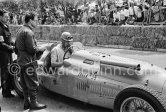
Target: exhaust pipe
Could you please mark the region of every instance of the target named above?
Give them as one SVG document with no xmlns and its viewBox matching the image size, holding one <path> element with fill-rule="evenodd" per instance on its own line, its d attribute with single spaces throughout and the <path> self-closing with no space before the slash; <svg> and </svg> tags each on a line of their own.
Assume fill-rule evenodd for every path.
<svg viewBox="0 0 166 112">
<path fill-rule="evenodd" d="M 119 62 L 111 61 L 109 62 L 105 61 L 101 61 L 101 64 L 104 64 L 116 66 L 120 67 L 129 68 L 140 71 L 141 69 L 141 68 L 140 64 L 132 64 Z"/>
</svg>

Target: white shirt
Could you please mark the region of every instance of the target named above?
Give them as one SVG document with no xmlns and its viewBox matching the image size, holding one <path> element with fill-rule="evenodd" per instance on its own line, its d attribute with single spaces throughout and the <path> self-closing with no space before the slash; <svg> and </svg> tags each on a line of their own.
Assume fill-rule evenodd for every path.
<svg viewBox="0 0 166 112">
<path fill-rule="evenodd" d="M 4 42 L 4 37 L 2 36 L 0 36 L 0 42 Z"/>
<path fill-rule="evenodd" d="M 163 0 L 163 5 L 166 5 L 166 0 Z"/>
<path fill-rule="evenodd" d="M 124 15 L 125 15 L 125 10 L 121 10 L 120 13 Z"/>
<path fill-rule="evenodd" d="M 129 17 L 129 10 L 127 9 L 123 10 L 125 11 L 125 17 Z"/>
<path fill-rule="evenodd" d="M 117 18 L 120 22 L 121 19 L 120 18 L 120 13 L 118 12 L 113 14 L 114 21 L 114 23 Z"/>
<path fill-rule="evenodd" d="M 134 11 L 136 15 L 137 16 L 138 16 L 138 12 L 139 8 L 138 6 L 134 6 Z"/>
<path fill-rule="evenodd" d="M 105 9 L 106 16 L 108 16 L 110 13 L 110 9 L 106 8 Z"/>
<path fill-rule="evenodd" d="M 129 15 L 134 15 L 134 12 L 133 7 L 130 7 L 129 10 Z"/>
<path fill-rule="evenodd" d="M 120 13 L 120 20 L 124 20 L 125 18 L 125 12 L 126 11 L 122 10 L 118 13 Z"/>
<path fill-rule="evenodd" d="M 141 9 L 138 9 L 137 16 L 138 18 L 142 17 L 142 13 Z"/>
<path fill-rule="evenodd" d="M 62 48 L 62 46 L 63 45 L 59 44 L 51 50 L 51 64 L 56 63 L 62 63 L 63 61 L 63 57 L 65 52 L 64 51 Z"/>
<path fill-rule="evenodd" d="M 121 10 L 121 15 L 122 13 L 125 17 L 129 17 L 129 10 L 125 9 L 123 10 Z"/>
<path fill-rule="evenodd" d="M 59 9 L 58 8 L 57 13 L 59 13 L 61 17 L 64 17 L 64 12 Z"/>
</svg>

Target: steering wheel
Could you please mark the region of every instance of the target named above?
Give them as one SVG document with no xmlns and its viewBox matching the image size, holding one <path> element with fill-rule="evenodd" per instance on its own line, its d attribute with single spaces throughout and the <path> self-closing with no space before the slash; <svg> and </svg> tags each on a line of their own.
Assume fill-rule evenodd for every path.
<svg viewBox="0 0 166 112">
<path fill-rule="evenodd" d="M 73 51 L 75 52 L 76 51 L 80 50 L 80 48 L 77 45 L 71 45 L 70 47 L 68 47 L 68 49 L 65 52 L 63 57 L 63 60 L 66 59 L 70 58 L 70 56 L 66 56 L 68 53 L 70 55 L 73 53 Z M 75 48 L 75 49 L 74 49 Z M 76 50 L 77 49 L 77 50 Z"/>
<path fill-rule="evenodd" d="M 70 58 L 70 56 L 68 56 L 66 57 L 67 54 L 71 54 L 70 55 L 72 54 L 73 46 L 73 45 L 69 47 L 68 48 L 65 52 L 63 58 L 63 60 Z"/>
</svg>

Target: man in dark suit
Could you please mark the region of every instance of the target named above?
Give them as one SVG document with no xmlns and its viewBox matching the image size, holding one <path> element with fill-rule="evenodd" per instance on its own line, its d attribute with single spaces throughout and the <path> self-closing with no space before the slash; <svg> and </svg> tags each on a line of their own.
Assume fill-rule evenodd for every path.
<svg viewBox="0 0 166 112">
<path fill-rule="evenodd" d="M 2 96 L 5 97 L 14 97 L 13 93 L 12 95 L 11 93 L 12 85 L 11 81 L 12 77 L 8 70 L 8 65 L 10 65 L 12 60 L 12 54 L 14 50 L 14 42 L 12 42 L 10 30 L 9 32 L 9 25 L 8 27 L 7 23 L 9 19 L 9 15 L 8 12 L 4 10 L 0 10 L 0 60 L 1 76 L 1 80 L 2 92 Z"/>
<path fill-rule="evenodd" d="M 36 27 L 37 23 L 37 17 L 35 13 L 31 12 L 30 12 L 26 14 L 24 19 L 25 21 L 25 23 L 21 29 L 19 29 L 19 30 L 16 37 L 16 48 L 18 52 L 17 55 L 18 53 L 17 61 L 21 68 L 21 85 L 23 89 L 24 101 L 24 109 L 38 110 L 41 109 L 46 108 L 46 105 L 38 103 L 37 98 L 37 93 L 39 84 L 36 72 L 35 72 L 36 67 L 34 65 L 33 67 L 33 62 L 37 61 L 36 60 L 36 53 L 40 52 L 41 50 L 42 52 L 47 48 L 38 47 L 36 44 L 34 32 L 34 28 Z M 31 68 L 31 71 L 34 70 L 33 72 L 29 72 L 29 67 Z M 26 66 L 27 65 L 28 65 L 30 66 Z"/>
</svg>

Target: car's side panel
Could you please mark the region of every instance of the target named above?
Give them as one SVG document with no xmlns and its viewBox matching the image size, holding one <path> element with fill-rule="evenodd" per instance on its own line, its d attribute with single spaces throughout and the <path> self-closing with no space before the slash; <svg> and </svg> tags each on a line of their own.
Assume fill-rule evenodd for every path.
<svg viewBox="0 0 166 112">
<path fill-rule="evenodd" d="M 128 68 L 117 66 L 106 64 L 101 63 L 100 68 L 100 75 L 104 77 L 107 77 L 109 79 L 125 83 L 130 84 L 138 84 L 142 82 L 142 78 L 143 78 L 140 74 L 140 76 L 136 74 L 139 73 L 135 70 L 131 68 Z"/>
<path fill-rule="evenodd" d="M 71 70 L 72 74 L 71 72 L 71 77 L 76 77 L 74 78 L 75 82 L 75 83 L 73 91 L 73 97 L 80 100 L 85 102 L 89 102 L 88 95 L 89 86 L 88 81 L 88 77 L 89 75 L 95 73 L 93 72 L 97 73 L 98 72 L 100 68 L 99 67 L 99 63 L 98 63 L 93 60 L 88 60 L 85 58 L 80 59 L 76 60 L 70 59 L 69 62 L 72 63 L 71 68 L 72 68 Z M 74 74 L 75 73 L 77 74 Z"/>
<path fill-rule="evenodd" d="M 118 93 L 124 89 L 126 87 L 130 85 L 125 83 L 124 83 L 114 80 L 109 79 L 108 77 L 104 77 L 100 75 L 99 77 L 98 75 L 97 82 L 100 82 L 101 95 L 100 95 L 103 99 L 103 106 L 109 108 L 113 108 L 115 98 L 118 94 Z"/>
<path fill-rule="evenodd" d="M 107 77 L 111 74 L 102 74 L 104 73 L 99 70 L 101 70 L 100 61 L 95 61 L 91 59 L 81 58 L 83 59 L 69 59 L 65 61 L 67 61 L 69 66 L 62 66 L 62 67 L 58 69 L 58 75 L 54 74 L 56 75 L 54 77 L 50 77 L 50 81 L 48 84 L 50 85 L 45 84 L 46 87 L 49 87 L 49 89 L 55 92 L 72 98 L 77 99 L 81 101 L 100 106 L 110 108 L 112 108 L 114 103 L 114 99 L 120 90 L 122 90 L 121 85 L 122 84 L 117 82 L 119 81 L 114 81 Z M 48 77 L 45 79 L 42 80 L 46 80 Z"/>
<path fill-rule="evenodd" d="M 93 79 L 89 78 L 88 81 L 88 100 L 89 102 L 88 103 L 104 107 L 108 107 L 105 105 L 110 105 L 112 103 L 112 99 L 106 99 L 106 100 L 102 97 L 101 96 L 101 83 L 97 81 L 95 80 L 97 79 Z"/>
<path fill-rule="evenodd" d="M 120 92 L 125 88 L 131 85 L 137 84 L 141 85 L 145 85 L 151 87 L 152 89 L 161 91 L 161 89 L 165 80 L 165 74 L 161 75 L 161 74 L 163 74 L 158 71 L 162 71 L 160 69 L 156 69 L 154 66 L 132 60 L 124 59 L 115 56 L 96 53 L 85 51 L 79 51 L 73 55 L 68 59 L 64 61 L 68 62 L 63 66 L 58 69 L 57 73 L 53 75 L 44 76 L 42 74 L 40 78 L 40 83 L 50 90 L 55 92 L 75 99 L 95 105 L 112 109 L 114 104 L 114 101 L 119 92 Z M 146 71 L 156 71 L 154 72 L 148 72 Z M 158 80 L 161 82 L 156 82 L 156 80 Z M 61 73 L 63 74 L 58 74 Z"/>
<path fill-rule="evenodd" d="M 76 76 L 75 79 L 75 84 L 73 92 L 74 90 L 74 96 L 75 98 L 85 102 L 88 102 L 87 96 L 88 84 L 87 79 L 83 77 Z"/>
<path fill-rule="evenodd" d="M 44 73 L 40 75 L 38 75 L 39 77 L 39 83 L 46 88 L 57 93 L 61 94 L 67 96 L 65 95 L 69 94 L 68 87 L 68 80 L 69 78 L 65 75 L 60 74 L 57 70 L 56 72 L 52 74 Z"/>
</svg>

